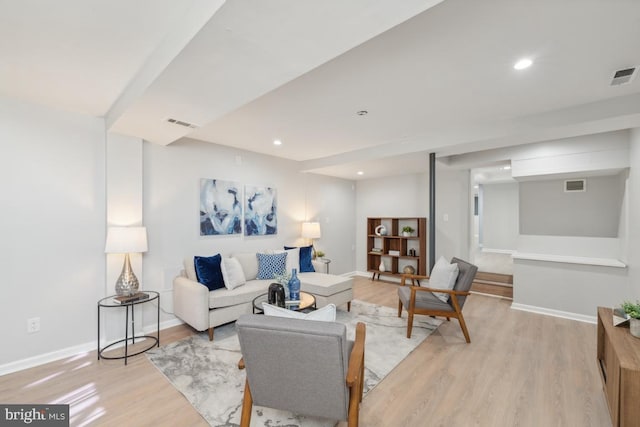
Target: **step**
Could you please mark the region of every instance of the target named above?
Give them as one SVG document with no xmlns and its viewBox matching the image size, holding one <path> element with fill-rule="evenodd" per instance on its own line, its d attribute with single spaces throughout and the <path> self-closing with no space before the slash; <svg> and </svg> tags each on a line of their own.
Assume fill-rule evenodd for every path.
<svg viewBox="0 0 640 427">
<path fill-rule="evenodd" d="M 474 281 L 478 282 L 494 284 L 513 285 L 513 275 L 507 274 L 496 273 L 477 271 Z"/>
</svg>

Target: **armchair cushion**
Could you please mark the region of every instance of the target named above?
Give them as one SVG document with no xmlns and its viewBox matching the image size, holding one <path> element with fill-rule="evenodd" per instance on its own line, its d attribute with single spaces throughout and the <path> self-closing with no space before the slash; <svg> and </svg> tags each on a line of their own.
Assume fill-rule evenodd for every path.
<svg viewBox="0 0 640 427">
<path fill-rule="evenodd" d="M 225 287 L 221 269 L 221 261 L 222 259 L 220 253 L 210 257 L 195 256 L 194 261 L 195 269 L 198 282 L 206 286 L 210 291 L 223 288 Z"/>
<path fill-rule="evenodd" d="M 435 289 L 451 290 L 454 288 L 459 272 L 459 268 L 457 263 L 449 263 L 444 257 L 440 257 L 433 269 L 430 275 L 427 287 Z M 445 304 L 449 299 L 449 295 L 445 293 L 439 293 L 437 292 L 433 294 Z"/>
<path fill-rule="evenodd" d="M 258 280 L 273 279 L 277 275 L 285 273 L 287 253 L 273 254 L 257 253 L 258 265 L 259 265 L 257 277 Z"/>
<path fill-rule="evenodd" d="M 270 316 L 310 320 L 334 322 L 336 318 L 336 308 L 335 304 L 329 304 L 317 310 L 306 313 L 299 312 L 275 306 L 267 303 L 262 303 L 263 309 L 265 315 Z"/>
<path fill-rule="evenodd" d="M 437 311 L 449 311 L 453 312 L 455 310 L 446 302 L 444 302 L 437 297 L 434 293 L 426 291 L 417 291 L 416 296 L 415 307 L 419 309 L 425 309 Z M 404 306 L 408 308 L 410 306 L 411 288 L 410 286 L 403 286 L 397 289 L 400 300 Z"/>
<path fill-rule="evenodd" d="M 225 287 L 230 290 L 231 290 L 246 283 L 246 281 L 242 267 L 238 260 L 235 258 L 222 258 L 221 268 L 222 274 L 224 281 Z"/>
</svg>

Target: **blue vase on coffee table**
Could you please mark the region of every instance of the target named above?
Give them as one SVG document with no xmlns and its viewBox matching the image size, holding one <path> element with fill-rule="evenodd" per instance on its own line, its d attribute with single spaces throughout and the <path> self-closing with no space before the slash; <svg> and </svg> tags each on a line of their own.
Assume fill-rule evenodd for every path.
<svg viewBox="0 0 640 427">
<path fill-rule="evenodd" d="M 290 300 L 291 300 L 295 301 L 300 300 L 300 281 L 297 276 L 297 269 L 293 268 L 295 269 L 292 269 L 292 276 L 288 283 L 289 291 L 290 297 L 289 295 Z"/>
</svg>

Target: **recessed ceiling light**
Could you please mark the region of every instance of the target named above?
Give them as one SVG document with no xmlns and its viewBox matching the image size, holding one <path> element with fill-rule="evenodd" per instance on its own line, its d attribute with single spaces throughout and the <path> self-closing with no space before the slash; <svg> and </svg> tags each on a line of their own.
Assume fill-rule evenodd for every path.
<svg viewBox="0 0 640 427">
<path fill-rule="evenodd" d="M 359 171 L 358 170 L 357 175 L 362 175 L 365 173 L 363 171 Z"/>
<path fill-rule="evenodd" d="M 532 60 L 527 58 L 523 58 L 514 64 L 513 68 L 517 70 L 522 70 L 527 68 L 531 66 L 533 62 Z"/>
<path fill-rule="evenodd" d="M 357 115 L 362 116 L 369 114 L 367 110 L 361 110 L 357 112 Z"/>
<path fill-rule="evenodd" d="M 472 188 L 477 189 L 479 188 L 478 185 L 476 185 Z"/>
<path fill-rule="evenodd" d="M 504 165 L 503 170 L 510 170 L 511 168 L 511 166 L 507 165 L 509 166 L 505 166 Z"/>
<path fill-rule="evenodd" d="M 274 145 L 278 146 L 282 145 L 282 141 L 278 139 L 274 140 L 273 143 Z"/>
</svg>

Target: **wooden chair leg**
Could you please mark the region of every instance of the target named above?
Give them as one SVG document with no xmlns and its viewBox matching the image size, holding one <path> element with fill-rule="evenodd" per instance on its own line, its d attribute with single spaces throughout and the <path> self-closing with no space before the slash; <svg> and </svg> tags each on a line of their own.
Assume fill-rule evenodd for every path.
<svg viewBox="0 0 640 427">
<path fill-rule="evenodd" d="M 215 328 L 211 327 L 208 329 L 209 341 L 213 341 L 214 337 L 214 329 Z"/>
<path fill-rule="evenodd" d="M 411 338 L 412 329 L 413 323 L 413 319 L 414 315 L 413 312 L 409 311 L 408 314 L 407 333 L 407 338 Z"/>
<path fill-rule="evenodd" d="M 401 300 L 399 298 L 398 305 L 398 317 L 401 317 L 402 313 L 402 311 L 403 305 Z"/>
<path fill-rule="evenodd" d="M 349 301 L 348 303 L 347 301 L 347 307 L 349 313 L 351 309 L 351 301 Z"/>
<path fill-rule="evenodd" d="M 358 427 L 359 419 L 359 410 L 360 396 L 359 398 L 360 391 L 356 389 L 360 388 L 359 384 L 351 388 L 350 392 L 348 414 L 348 427 Z"/>
<path fill-rule="evenodd" d="M 240 426 L 243 427 L 249 427 L 251 418 L 252 408 L 252 404 L 253 402 L 251 392 L 249 386 L 248 380 L 246 380 L 244 394 Z"/>
<path fill-rule="evenodd" d="M 457 314 L 459 314 L 458 320 L 463 333 L 465 337 L 467 343 L 470 343 L 470 338 L 466 325 L 464 318 L 461 312 Z"/>
</svg>

